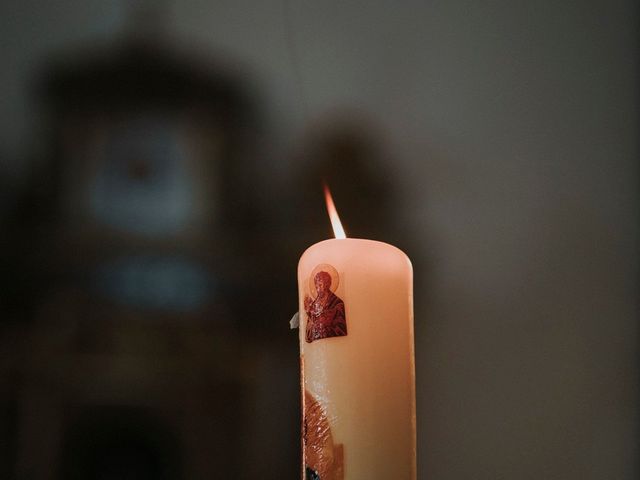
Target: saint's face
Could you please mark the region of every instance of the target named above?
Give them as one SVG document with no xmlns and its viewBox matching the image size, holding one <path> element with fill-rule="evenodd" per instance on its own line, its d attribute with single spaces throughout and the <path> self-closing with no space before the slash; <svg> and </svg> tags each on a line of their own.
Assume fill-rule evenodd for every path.
<svg viewBox="0 0 640 480">
<path fill-rule="evenodd" d="M 330 287 L 331 282 L 329 277 L 329 279 L 328 280 L 326 275 L 318 274 L 315 278 L 315 285 L 319 295 L 327 293 Z"/>
</svg>

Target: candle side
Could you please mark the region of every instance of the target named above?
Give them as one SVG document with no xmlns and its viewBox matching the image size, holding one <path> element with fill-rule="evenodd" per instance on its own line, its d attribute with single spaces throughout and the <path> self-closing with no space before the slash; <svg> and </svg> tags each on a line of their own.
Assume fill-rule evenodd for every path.
<svg viewBox="0 0 640 480">
<path fill-rule="evenodd" d="M 415 448 L 415 377 L 414 368 L 412 267 L 408 257 L 396 247 L 380 242 L 358 239 L 334 239 L 317 243 L 305 251 L 300 260 L 298 270 L 300 309 L 300 348 L 303 359 L 302 378 L 306 430 L 305 463 L 324 480 L 388 479 L 411 480 L 416 479 Z M 319 429 L 325 433 L 321 436 L 315 435 Z"/>
</svg>

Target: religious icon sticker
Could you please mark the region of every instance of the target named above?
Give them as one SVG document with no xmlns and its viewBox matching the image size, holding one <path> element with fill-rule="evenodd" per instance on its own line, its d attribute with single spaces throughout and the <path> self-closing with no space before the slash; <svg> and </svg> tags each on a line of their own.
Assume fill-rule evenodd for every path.
<svg viewBox="0 0 640 480">
<path fill-rule="evenodd" d="M 346 316 L 344 302 L 336 293 L 340 281 L 338 273 L 335 268 L 328 264 L 320 264 L 314 268 L 309 279 L 309 285 L 311 296 L 307 295 L 304 300 L 304 309 L 307 316 L 306 333 L 306 340 L 309 344 L 317 340 L 332 337 L 347 336 Z"/>
<path fill-rule="evenodd" d="M 314 398 L 312 394 L 305 390 L 304 395 L 303 443 L 304 453 L 305 480 L 343 480 L 344 474 L 343 462 L 344 452 L 343 445 L 334 443 L 329 422 L 325 411 L 319 402 Z"/>
</svg>

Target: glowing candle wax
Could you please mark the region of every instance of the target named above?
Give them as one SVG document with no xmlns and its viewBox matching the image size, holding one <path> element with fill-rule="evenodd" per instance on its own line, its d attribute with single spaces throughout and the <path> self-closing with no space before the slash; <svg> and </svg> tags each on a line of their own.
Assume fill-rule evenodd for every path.
<svg viewBox="0 0 640 480">
<path fill-rule="evenodd" d="M 415 399 L 412 270 L 408 257 L 396 247 L 377 241 L 347 238 L 335 228 L 340 223 L 327 191 L 327 202 L 338 238 L 319 242 L 305 251 L 298 266 L 302 403 L 303 411 L 303 479 L 338 480 L 416 480 Z"/>
</svg>

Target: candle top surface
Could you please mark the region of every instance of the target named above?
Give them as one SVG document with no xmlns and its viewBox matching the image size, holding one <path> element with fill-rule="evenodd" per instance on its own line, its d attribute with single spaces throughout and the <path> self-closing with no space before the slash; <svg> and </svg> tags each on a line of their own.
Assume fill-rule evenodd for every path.
<svg viewBox="0 0 640 480">
<path fill-rule="evenodd" d="M 355 238 L 331 238 L 317 242 L 306 249 L 301 256 L 301 259 L 316 250 L 325 248 L 330 249 L 342 249 L 365 250 L 371 252 L 383 252 L 396 255 L 411 266 L 411 262 L 408 256 L 402 250 L 395 246 L 385 242 L 375 240 Z"/>
</svg>

